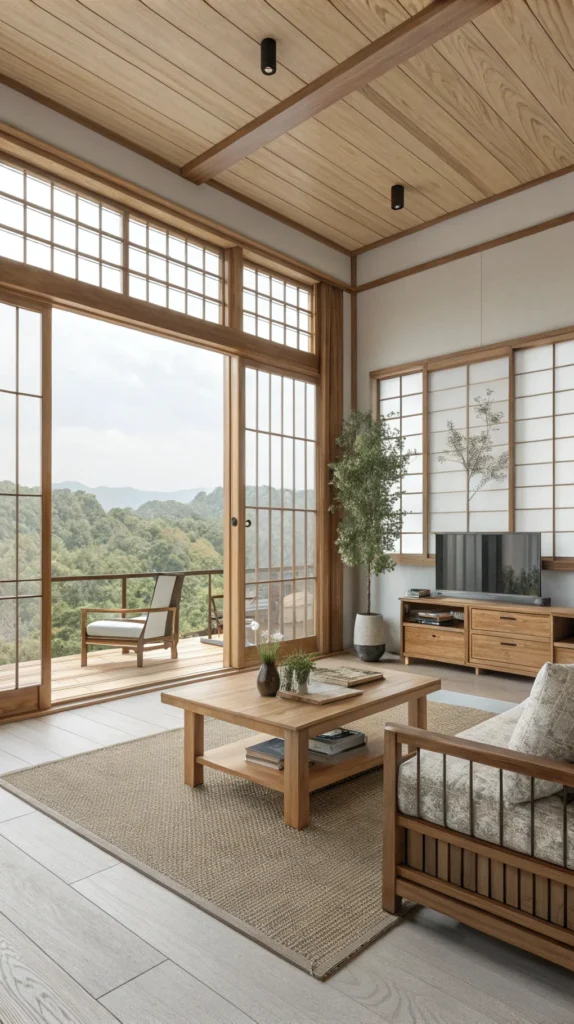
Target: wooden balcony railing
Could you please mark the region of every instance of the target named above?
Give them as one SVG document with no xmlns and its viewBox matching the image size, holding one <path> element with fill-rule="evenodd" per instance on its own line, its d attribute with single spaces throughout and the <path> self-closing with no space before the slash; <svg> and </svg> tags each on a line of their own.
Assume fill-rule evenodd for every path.
<svg viewBox="0 0 574 1024">
<path fill-rule="evenodd" d="M 213 593 L 213 585 L 212 580 L 213 576 L 223 576 L 223 569 L 200 569 L 196 570 L 173 570 L 173 572 L 157 572 L 111 573 L 84 575 L 62 576 L 55 576 L 50 579 L 52 584 L 89 582 L 117 580 L 121 581 L 121 607 L 129 610 L 127 603 L 127 580 L 154 578 L 163 575 L 172 575 L 176 573 L 185 577 L 198 577 L 207 576 L 208 580 L 207 605 L 207 638 L 211 639 L 213 634 L 212 615 L 213 601 L 223 596 Z M 204 635 L 203 632 L 192 635 Z"/>
</svg>

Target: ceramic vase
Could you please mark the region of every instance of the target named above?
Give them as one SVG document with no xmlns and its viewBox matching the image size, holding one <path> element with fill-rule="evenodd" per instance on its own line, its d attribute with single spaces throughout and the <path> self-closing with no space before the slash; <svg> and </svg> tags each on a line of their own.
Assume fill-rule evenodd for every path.
<svg viewBox="0 0 574 1024">
<path fill-rule="evenodd" d="M 360 613 L 356 615 L 354 631 L 354 648 L 360 659 L 367 662 L 375 662 L 380 660 L 386 649 L 385 636 L 385 626 L 383 616 L 376 613 L 364 614 Z"/>
<path fill-rule="evenodd" d="M 275 663 L 262 663 L 257 678 L 257 688 L 260 695 L 264 697 L 275 697 L 280 685 L 280 679 L 279 672 Z"/>
</svg>

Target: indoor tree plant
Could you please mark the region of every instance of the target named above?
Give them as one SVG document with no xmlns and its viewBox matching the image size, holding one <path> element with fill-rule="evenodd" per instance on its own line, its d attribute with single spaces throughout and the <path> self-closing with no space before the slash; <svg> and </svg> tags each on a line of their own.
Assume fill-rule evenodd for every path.
<svg viewBox="0 0 574 1024">
<path fill-rule="evenodd" d="M 335 500 L 331 511 L 340 513 L 336 543 L 343 563 L 351 567 L 362 566 L 366 569 L 366 611 L 356 614 L 354 640 L 356 652 L 363 661 L 378 661 L 385 650 L 384 617 L 371 611 L 371 576 L 390 571 L 395 567 L 390 553 L 400 537 L 404 513 L 401 509 L 401 477 L 405 472 L 411 454 L 405 451 L 402 437 L 386 418 L 374 419 L 370 412 L 353 411 L 345 421 L 337 444 L 342 454 L 330 465 Z"/>
</svg>

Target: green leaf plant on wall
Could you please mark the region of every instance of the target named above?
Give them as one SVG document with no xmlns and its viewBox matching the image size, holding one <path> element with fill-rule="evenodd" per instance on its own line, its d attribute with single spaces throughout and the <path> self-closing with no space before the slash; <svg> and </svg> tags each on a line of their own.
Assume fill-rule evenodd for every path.
<svg viewBox="0 0 574 1024">
<path fill-rule="evenodd" d="M 469 501 L 491 481 L 501 482 L 506 478 L 509 464 L 509 453 L 508 448 L 497 456 L 493 455 L 494 442 L 493 437 L 503 417 L 503 411 L 493 411 L 493 390 L 487 389 L 485 397 L 475 396 L 473 406 L 477 419 L 483 422 L 484 428 L 480 433 L 468 436 L 463 432 L 455 427 L 452 420 L 447 421 L 447 438 L 444 450 L 438 457 L 439 463 L 454 462 L 462 466 L 467 476 Z"/>
<path fill-rule="evenodd" d="M 400 508 L 401 478 L 405 472 L 412 453 L 404 451 L 404 442 L 398 430 L 392 427 L 386 418 L 374 419 L 371 412 L 353 411 L 345 421 L 337 444 L 341 453 L 338 459 L 330 465 L 335 500 L 330 512 L 341 511 L 336 543 L 343 563 L 351 567 L 365 566 L 367 578 L 366 604 L 367 614 L 371 614 L 371 576 L 394 570 L 394 563 L 390 554 L 400 537 L 404 513 Z"/>
</svg>

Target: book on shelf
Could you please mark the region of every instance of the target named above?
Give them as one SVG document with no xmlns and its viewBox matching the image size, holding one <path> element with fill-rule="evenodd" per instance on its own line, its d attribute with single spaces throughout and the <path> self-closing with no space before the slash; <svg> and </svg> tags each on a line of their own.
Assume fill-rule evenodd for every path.
<svg viewBox="0 0 574 1024">
<path fill-rule="evenodd" d="M 258 760 L 275 764 L 284 760 L 284 741 L 280 738 L 273 738 L 258 743 L 246 748 L 246 758 L 252 757 L 256 757 Z"/>
<path fill-rule="evenodd" d="M 315 736 L 309 740 L 309 750 L 315 753 L 320 753 L 328 755 L 333 755 L 366 744 L 366 737 L 365 733 L 355 730 L 343 728 L 337 728 Z"/>
<path fill-rule="evenodd" d="M 245 758 L 246 762 L 275 770 L 281 771 L 284 770 L 284 760 L 274 762 L 253 756 L 251 756 L 246 752 Z"/>
<path fill-rule="evenodd" d="M 421 620 L 427 619 L 431 619 L 439 621 L 450 621 L 453 617 L 453 613 L 450 611 L 421 610 L 416 612 L 417 618 Z"/>
<path fill-rule="evenodd" d="M 314 737 L 309 742 L 309 766 L 317 762 L 323 764 L 331 764 L 343 759 L 359 747 L 366 745 L 366 734 L 358 731 L 341 728 L 332 730 Z M 245 748 L 245 761 L 276 770 L 284 770 L 284 741 L 280 738 L 272 738 Z"/>
</svg>

